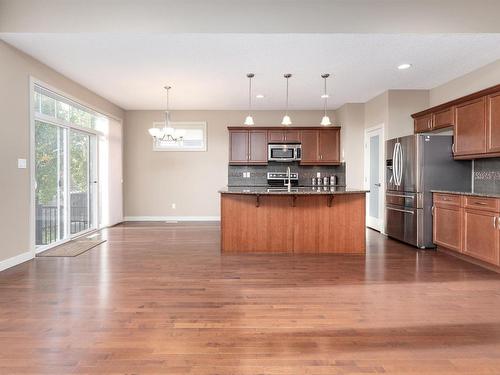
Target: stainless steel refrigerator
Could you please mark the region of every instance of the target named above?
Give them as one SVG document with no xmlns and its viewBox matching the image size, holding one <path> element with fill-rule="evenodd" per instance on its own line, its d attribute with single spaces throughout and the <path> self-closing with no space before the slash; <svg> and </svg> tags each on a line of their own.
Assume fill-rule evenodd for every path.
<svg viewBox="0 0 500 375">
<path fill-rule="evenodd" d="M 431 190 L 471 191 L 472 179 L 471 161 L 454 161 L 452 151 L 453 137 L 444 135 L 427 135 L 417 134 L 386 141 L 386 232 L 388 236 L 421 248 L 430 248 L 434 247 L 432 240 L 432 195 Z"/>
</svg>

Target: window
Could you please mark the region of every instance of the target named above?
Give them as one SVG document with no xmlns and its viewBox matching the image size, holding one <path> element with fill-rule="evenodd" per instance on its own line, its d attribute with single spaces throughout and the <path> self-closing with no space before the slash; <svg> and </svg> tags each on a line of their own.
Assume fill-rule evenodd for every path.
<svg viewBox="0 0 500 375">
<path fill-rule="evenodd" d="M 74 126 L 101 131 L 102 125 L 107 124 L 108 119 L 104 116 L 96 112 L 69 99 L 40 86 L 35 85 L 34 90 L 34 108 L 36 116 L 45 120 L 56 120 L 60 124 L 70 124 Z"/>
<path fill-rule="evenodd" d="M 207 126 L 206 122 L 170 122 L 170 125 L 173 129 L 173 137 L 176 138 L 182 137 L 182 141 L 166 141 L 158 140 L 154 141 L 153 148 L 154 151 L 207 151 Z M 165 124 L 164 122 L 155 122 L 152 126 L 159 128 L 163 128 Z"/>
</svg>

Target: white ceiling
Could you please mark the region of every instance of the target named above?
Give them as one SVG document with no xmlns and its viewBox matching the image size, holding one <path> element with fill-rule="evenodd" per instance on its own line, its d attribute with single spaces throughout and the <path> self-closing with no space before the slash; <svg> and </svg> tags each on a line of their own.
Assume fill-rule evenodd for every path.
<svg viewBox="0 0 500 375">
<path fill-rule="evenodd" d="M 54 34 L 2 33 L 0 38 L 11 44 L 125 109 L 162 109 L 165 101 L 163 87 L 167 83 L 172 85 L 172 109 L 243 109 L 247 107 L 247 72 L 255 73 L 254 94 L 261 93 L 265 95 L 264 99 L 254 99 L 255 109 L 283 109 L 285 85 L 282 73 L 292 73 L 293 77 L 290 81 L 290 107 L 294 109 L 319 109 L 323 107 L 320 97 L 322 89 L 321 73 L 328 72 L 334 76 L 329 81 L 330 107 L 335 108 L 347 102 L 363 102 L 388 89 L 429 89 L 494 61 L 500 59 L 500 34 L 151 34 L 124 33 L 116 34 Z M 404 71 L 397 70 L 396 66 L 404 62 L 412 63 L 414 68 Z"/>
</svg>

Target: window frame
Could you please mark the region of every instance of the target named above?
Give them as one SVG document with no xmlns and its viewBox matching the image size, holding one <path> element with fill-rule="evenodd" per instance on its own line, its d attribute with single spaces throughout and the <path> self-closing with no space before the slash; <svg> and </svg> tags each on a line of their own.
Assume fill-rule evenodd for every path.
<svg viewBox="0 0 500 375">
<path fill-rule="evenodd" d="M 153 151 L 158 152 L 206 152 L 208 148 L 208 138 L 207 121 L 184 121 L 182 122 L 170 122 L 170 126 L 171 126 L 175 129 L 201 129 L 203 132 L 203 139 L 204 143 L 202 148 L 166 147 L 159 146 L 158 144 L 159 140 L 152 139 Z M 155 121 L 153 123 L 153 127 L 161 128 L 165 126 L 165 122 Z"/>
</svg>

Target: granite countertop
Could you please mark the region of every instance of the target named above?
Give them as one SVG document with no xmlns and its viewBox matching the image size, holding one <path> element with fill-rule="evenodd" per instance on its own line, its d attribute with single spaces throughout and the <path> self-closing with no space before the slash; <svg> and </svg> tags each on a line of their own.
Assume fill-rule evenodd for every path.
<svg viewBox="0 0 500 375">
<path fill-rule="evenodd" d="M 225 187 L 219 190 L 219 193 L 224 194 L 238 194 L 261 195 L 324 195 L 347 194 L 360 194 L 369 192 L 368 190 L 347 188 L 348 187 L 337 187 L 333 186 L 319 187 L 292 187 L 289 192 L 286 187 L 275 187 L 243 186 L 239 187 L 233 186 L 231 187 Z"/>
<path fill-rule="evenodd" d="M 431 192 L 436 193 L 454 194 L 472 196 L 487 197 L 496 198 L 500 198 L 500 193 L 472 192 L 462 192 L 458 191 L 442 190 L 431 190 Z"/>
</svg>

